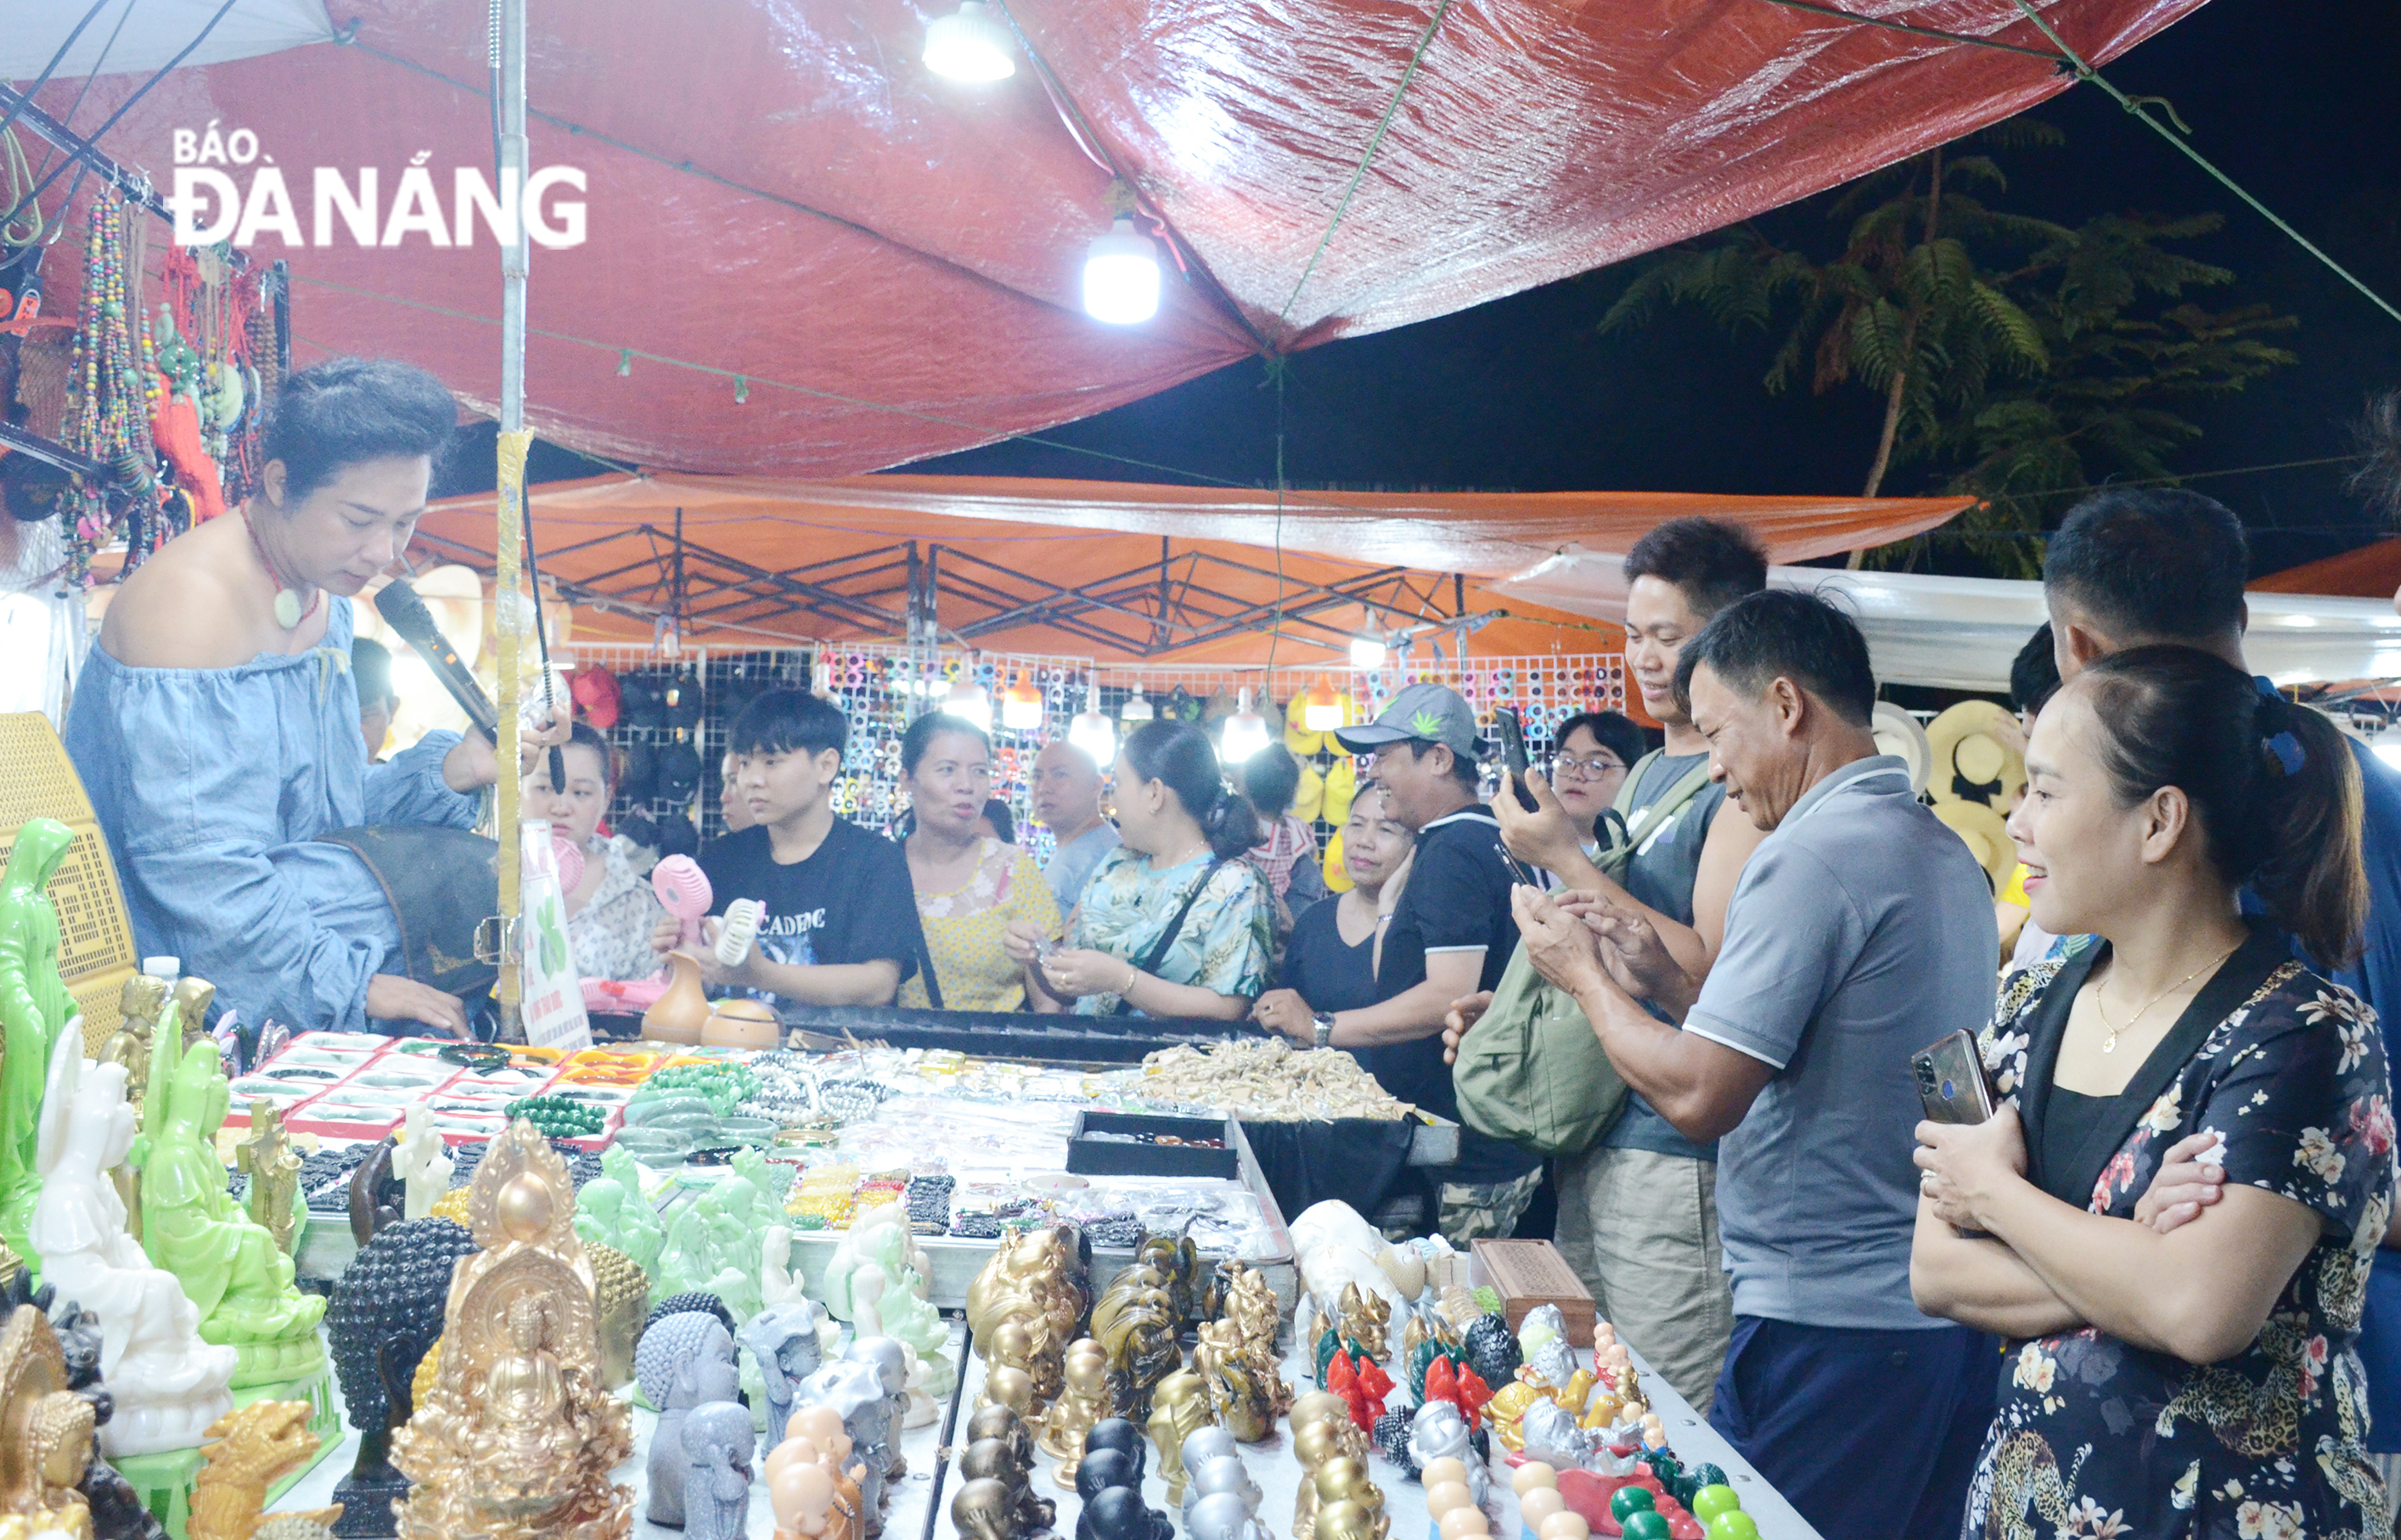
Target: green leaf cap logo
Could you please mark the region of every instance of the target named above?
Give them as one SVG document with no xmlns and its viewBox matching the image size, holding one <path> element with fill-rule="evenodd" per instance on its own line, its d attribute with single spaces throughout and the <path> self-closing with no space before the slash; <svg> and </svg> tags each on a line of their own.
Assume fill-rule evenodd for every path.
<svg viewBox="0 0 2401 1540">
<path fill-rule="evenodd" d="M 1439 737 L 1442 727 L 1441 718 L 1431 712 L 1421 709 L 1415 712 L 1410 719 L 1410 728 L 1412 736 L 1430 739 Z"/>
</svg>

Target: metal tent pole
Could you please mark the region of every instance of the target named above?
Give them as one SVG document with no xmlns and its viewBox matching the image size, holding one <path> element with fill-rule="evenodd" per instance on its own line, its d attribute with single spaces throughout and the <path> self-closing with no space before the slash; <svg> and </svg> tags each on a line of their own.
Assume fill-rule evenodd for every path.
<svg viewBox="0 0 2401 1540">
<path fill-rule="evenodd" d="M 527 0 L 494 0 L 492 47 L 499 80 L 501 198 L 516 214 L 501 250 L 502 300 L 495 586 L 500 774 L 496 789 L 499 899 L 503 931 L 498 996 L 502 1037 L 520 1037 L 521 977 L 517 931 L 521 906 L 519 828 L 519 710 L 520 557 L 524 516 L 524 470 L 531 436 L 524 428 L 526 309 L 529 254 L 524 192 L 527 173 L 526 101 Z"/>
</svg>

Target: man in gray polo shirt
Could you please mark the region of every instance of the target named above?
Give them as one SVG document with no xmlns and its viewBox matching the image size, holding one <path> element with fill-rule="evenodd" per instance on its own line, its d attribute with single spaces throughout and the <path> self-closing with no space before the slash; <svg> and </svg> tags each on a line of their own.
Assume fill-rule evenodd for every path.
<svg viewBox="0 0 2401 1540">
<path fill-rule="evenodd" d="M 1769 835 L 1748 860 L 1729 903 L 1723 944 L 1697 994 L 1643 920 L 1595 900 L 1553 904 L 1528 888 L 1517 893 L 1520 928 L 1536 968 L 1578 997 L 1621 1076 L 1689 1139 L 1721 1139 L 1717 1194 L 1736 1325 L 1710 1420 L 1828 1540 L 1955 1535 L 1977 1441 L 1989 1416 L 1997 1361 L 1986 1338 L 1916 1311 L 1907 1279 L 1917 1193 L 1910 1132 L 1922 1114 L 1907 1064 L 1913 1052 L 1955 1030 L 1980 1028 L 1991 1012 L 1996 936 L 1987 882 L 1965 846 L 1915 800 L 1902 762 L 1876 753 L 1870 728 L 1875 689 L 1863 638 L 1850 619 L 1812 596 L 1769 590 L 1722 610 L 1682 651 L 1677 682 L 1729 798 Z M 1641 1010 L 1638 995 L 1665 1007 L 1681 1031 Z"/>
</svg>

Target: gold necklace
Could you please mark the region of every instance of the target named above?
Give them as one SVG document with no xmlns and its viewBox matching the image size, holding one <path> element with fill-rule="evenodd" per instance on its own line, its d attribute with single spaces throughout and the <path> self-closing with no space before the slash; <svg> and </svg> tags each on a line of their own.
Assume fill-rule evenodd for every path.
<svg viewBox="0 0 2401 1540">
<path fill-rule="evenodd" d="M 2103 992 L 2106 983 L 2093 990 L 2095 1013 L 2108 1030 L 2101 1050 L 2105 1054 L 2113 1052 L 2120 1031 L 2130 1027 L 2161 1000 L 2182 987 L 2202 973 L 2223 963 L 2243 942 L 2239 942 L 2193 970 L 2179 981 L 2156 994 L 2130 1017 L 2122 1026 L 2110 1022 L 2103 1002 Z"/>
</svg>

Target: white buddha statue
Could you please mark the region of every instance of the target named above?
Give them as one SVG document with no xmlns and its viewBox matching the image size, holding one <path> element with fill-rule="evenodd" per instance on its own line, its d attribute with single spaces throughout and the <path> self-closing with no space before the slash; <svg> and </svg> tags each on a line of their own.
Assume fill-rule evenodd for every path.
<svg viewBox="0 0 2401 1540">
<path fill-rule="evenodd" d="M 99 1436 L 103 1453 L 113 1458 L 197 1447 L 212 1422 L 234 1409 L 228 1383 L 240 1355 L 234 1347 L 205 1344 L 199 1335 L 199 1313 L 172 1273 L 154 1267 L 128 1231 L 126 1209 L 108 1173 L 123 1162 L 136 1131 L 132 1109 L 125 1103 L 126 1068 L 84 1061 L 80 1035 L 63 1034 L 52 1053 L 39 1128 L 37 1165 L 43 1183 L 28 1232 L 47 1284 L 97 1317 L 103 1333 L 102 1376 L 114 1399 L 115 1412 Z"/>
<path fill-rule="evenodd" d="M 402 1135 L 395 1143 L 391 1170 L 404 1181 L 404 1219 L 419 1219 L 431 1215 L 434 1203 L 448 1190 L 456 1163 L 447 1157 L 444 1141 L 432 1126 L 430 1107 L 419 1102 L 407 1107 Z"/>
</svg>

